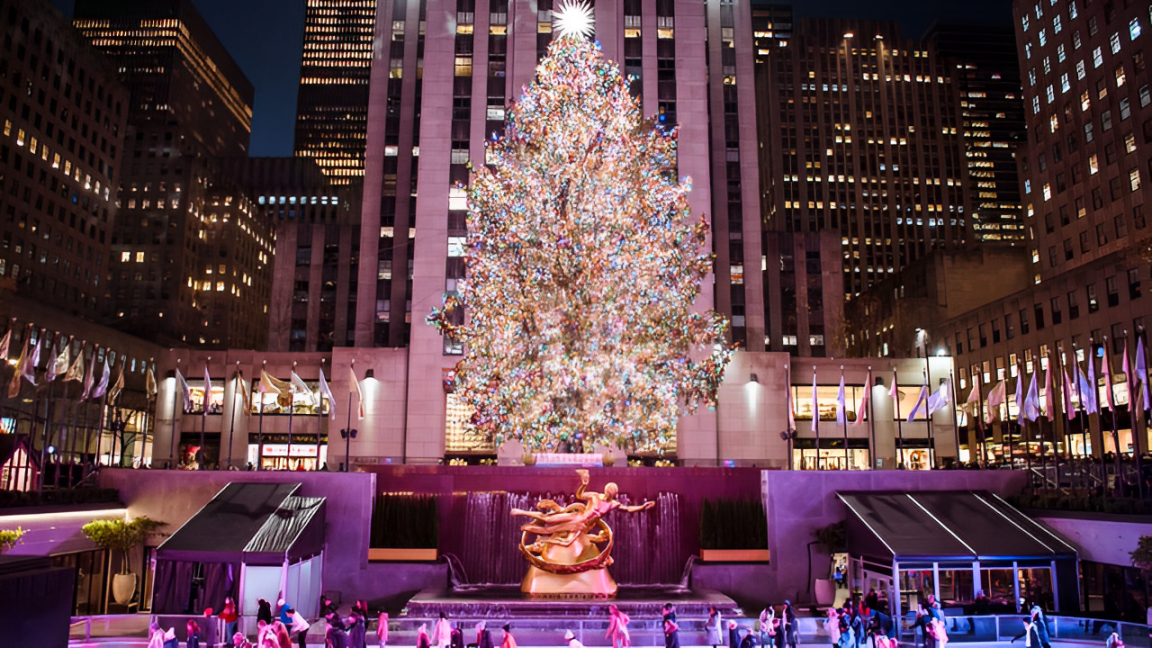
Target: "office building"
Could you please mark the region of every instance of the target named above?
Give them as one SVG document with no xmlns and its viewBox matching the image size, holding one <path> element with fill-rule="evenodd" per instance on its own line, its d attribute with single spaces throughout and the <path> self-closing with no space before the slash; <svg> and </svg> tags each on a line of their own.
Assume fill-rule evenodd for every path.
<svg viewBox="0 0 1152 648">
<path fill-rule="evenodd" d="M 334 184 L 347 184 L 360 181 L 363 177 L 369 103 L 369 87 L 376 22 L 377 0 L 308 0 L 305 12 L 303 52 L 296 112 L 295 155 L 314 159 Z"/>
<path fill-rule="evenodd" d="M 0 8 L 3 35 L 0 50 L 0 175 L 3 179 L 0 206 L 0 290 L 15 290 L 87 319 L 97 319 L 107 312 L 107 278 L 117 206 L 129 95 L 117 79 L 115 68 L 89 47 L 60 14 L 45 3 L 33 0 L 12 0 Z"/>
<path fill-rule="evenodd" d="M 285 158 L 233 158 L 224 161 L 223 175 L 233 178 L 254 201 L 258 219 L 269 225 L 274 233 L 275 250 L 271 276 L 270 305 L 268 316 L 267 349 L 271 351 L 330 351 L 333 346 L 351 346 L 353 339 L 352 323 L 355 316 L 359 244 L 359 195 L 353 186 L 336 184 L 313 159 L 300 157 Z"/>
<path fill-rule="evenodd" d="M 223 171 L 222 156 L 246 156 L 250 135 L 253 88 L 190 1 L 78 0 L 73 21 L 92 44 L 113 60 L 132 95 L 121 182 L 121 213 L 113 238 L 111 325 L 163 344 L 183 346 L 263 348 L 268 328 L 271 261 L 275 243 L 271 224 L 258 216 L 254 199 Z"/>
<path fill-rule="evenodd" d="M 1025 237 L 1015 156 L 1016 148 L 1022 143 L 1025 129 L 1020 69 L 1016 57 L 1015 34 L 1009 26 L 1000 26 L 938 22 L 931 25 L 924 39 L 940 61 L 949 68 L 955 81 L 954 89 L 959 95 L 969 190 L 972 200 L 971 222 L 975 242 L 988 244 L 1023 245 Z"/>
<path fill-rule="evenodd" d="M 985 394 L 998 382 L 1007 378 L 1010 402 L 1017 372 L 1054 367 L 1054 406 L 1064 412 L 1061 384 L 1064 369 L 1074 376 L 1077 365 L 1087 374 L 1089 358 L 1101 378 L 1106 358 L 1114 374 L 1117 434 L 1122 452 L 1149 448 L 1143 416 L 1127 416 L 1128 389 L 1120 369 L 1124 349 L 1134 355 L 1137 342 L 1144 340 L 1152 303 L 1147 295 L 1148 263 L 1141 255 L 1148 247 L 1147 207 L 1152 191 L 1148 183 L 1152 156 L 1152 96 L 1147 61 L 1150 55 L 1150 17 L 1146 4 L 1098 2 L 1088 4 L 1017 1 L 1013 4 L 1020 66 L 1025 73 L 1026 142 L 1017 153 L 1033 286 L 928 328 L 932 343 L 955 355 L 960 388 L 969 389 L 978 378 Z M 1077 455 L 1098 455 L 1116 448 L 1109 413 L 1101 417 L 1079 417 L 1069 423 L 1064 416 L 1055 416 L 1054 430 L 1044 431 L 1046 442 Z M 983 430 L 991 441 L 1030 439 L 1032 452 L 1040 447 L 1035 424 L 1022 431 L 1013 424 Z M 1015 404 L 1011 403 L 1004 418 L 1014 420 Z M 1100 385 L 1100 402 L 1108 397 Z"/>
</svg>

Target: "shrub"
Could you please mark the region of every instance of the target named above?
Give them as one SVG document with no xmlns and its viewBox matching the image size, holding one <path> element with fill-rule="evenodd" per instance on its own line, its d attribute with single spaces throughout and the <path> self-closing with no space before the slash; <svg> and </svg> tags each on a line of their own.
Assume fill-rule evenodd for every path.
<svg viewBox="0 0 1152 648">
<path fill-rule="evenodd" d="M 121 557 L 120 574 L 129 574 L 128 552 L 143 543 L 149 533 L 167 524 L 163 522 L 152 520 L 144 515 L 129 522 L 121 519 L 105 520 L 95 520 L 86 524 L 82 528 L 82 532 L 97 545 L 103 549 L 120 553 Z"/>
</svg>

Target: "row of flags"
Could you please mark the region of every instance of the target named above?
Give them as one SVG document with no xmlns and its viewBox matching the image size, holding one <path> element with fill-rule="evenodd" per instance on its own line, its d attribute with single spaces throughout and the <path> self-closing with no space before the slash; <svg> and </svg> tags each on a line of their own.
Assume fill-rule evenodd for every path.
<svg viewBox="0 0 1152 648">
<path fill-rule="evenodd" d="M 1112 371 L 1110 365 L 1110 354 L 1104 351 L 1101 370 L 1103 375 L 1105 398 L 1100 402 L 1094 353 L 1087 356 L 1087 373 L 1075 362 L 1074 376 L 1070 376 L 1066 366 L 1061 366 L 1063 379 L 1061 387 L 1064 414 L 1069 422 L 1075 418 L 1080 408 L 1087 414 L 1099 413 L 1103 408 L 1113 412 L 1116 408 Z M 1017 422 L 1034 421 L 1045 415 L 1051 420 L 1055 415 L 1053 380 L 1052 375 L 1056 370 L 1049 358 L 1048 368 L 1045 372 L 1043 406 L 1042 410 L 1037 371 L 1032 373 L 1028 387 L 1024 388 L 1024 371 L 1017 371 L 1014 400 L 1017 407 Z M 1137 389 L 1128 391 L 1132 410 L 1152 411 L 1152 401 L 1149 397 L 1148 375 L 1144 344 L 1137 339 L 1135 367 L 1130 362 L 1127 344 L 1123 351 L 1122 370 L 1128 386 L 1138 385 Z M 988 409 L 983 418 L 986 424 L 991 424 L 999 407 L 1007 402 L 1007 379 L 1002 379 L 992 389 L 987 397 Z M 980 380 L 975 377 L 974 384 L 965 404 L 965 409 L 978 410 L 983 406 Z M 1079 407 L 1073 407 L 1072 403 L 1079 403 Z"/>
<path fill-rule="evenodd" d="M 907 416 L 907 421 L 912 422 L 925 408 L 928 417 L 951 404 L 952 400 L 951 379 L 945 379 L 935 392 L 931 392 L 926 376 L 914 406 Z M 869 368 L 865 383 L 868 387 L 863 390 L 863 396 L 857 408 L 857 415 L 850 427 L 863 427 L 871 398 L 871 386 L 873 382 L 873 371 Z M 842 367 L 836 401 L 836 424 L 846 424 L 847 408 L 845 381 Z M 819 416 L 818 387 L 816 375 L 814 370 L 812 385 L 812 415 L 811 431 L 818 432 Z M 787 405 L 790 431 L 796 429 L 792 391 L 789 387 L 787 397 Z M 889 397 L 895 402 L 899 401 L 899 387 L 896 371 L 894 367 L 892 385 L 889 391 Z"/>
<path fill-rule="evenodd" d="M 80 350 L 73 356 L 72 352 L 74 337 L 54 334 L 42 329 L 34 345 L 31 341 L 33 328 L 29 326 L 24 337 L 23 347 L 15 365 L 15 371 L 8 385 L 7 398 L 17 398 L 24 380 L 34 386 L 51 383 L 63 376 L 63 382 L 80 382 L 82 387 L 78 401 L 106 397 L 109 404 L 114 404 L 122 393 L 125 385 L 125 375 L 126 356 L 121 355 L 116 380 L 110 381 L 114 362 L 112 351 L 105 350 L 102 366 L 97 367 L 100 347 L 96 344 L 88 354 L 88 362 L 84 363 L 88 342 L 82 342 Z M 8 359 L 14 326 L 10 326 L 0 342 L 0 359 Z M 150 365 L 146 370 L 146 389 L 149 399 L 156 396 L 156 383 L 153 369 Z M 44 383 L 39 383 L 36 371 L 44 347 L 52 359 L 48 363 L 42 379 Z"/>
<path fill-rule="evenodd" d="M 313 391 L 301 377 L 292 369 L 289 380 L 278 379 L 262 369 L 257 389 L 260 394 L 275 393 L 278 397 L 283 395 L 293 399 L 295 394 L 304 394 L 313 408 L 319 405 Z M 178 367 L 175 373 L 177 388 L 183 400 L 183 412 L 190 412 L 193 407 L 192 390 Z M 336 416 L 335 399 L 321 367 L 319 374 L 319 391 L 328 401 L 329 418 L 334 420 Z M 350 389 L 359 402 L 358 419 L 363 420 L 365 413 L 361 388 L 355 374 L 354 368 L 349 367 Z M 251 415 L 250 389 L 243 376 L 238 374 L 237 377 L 244 402 L 244 412 Z M 212 380 L 206 363 L 203 376 L 204 386 L 204 400 L 203 415 L 208 413 L 207 401 L 211 392 Z"/>
</svg>

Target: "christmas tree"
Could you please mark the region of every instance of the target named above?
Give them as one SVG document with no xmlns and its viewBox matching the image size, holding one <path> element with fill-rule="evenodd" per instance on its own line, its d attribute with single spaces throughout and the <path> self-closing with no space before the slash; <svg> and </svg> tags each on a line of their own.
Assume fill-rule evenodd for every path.
<svg viewBox="0 0 1152 648">
<path fill-rule="evenodd" d="M 467 345 L 454 377 L 455 393 L 474 410 L 470 429 L 498 443 L 515 438 L 532 450 L 589 450 L 598 443 L 634 451 L 657 451 L 673 444 L 678 418 L 702 405 L 712 406 L 731 351 L 725 344 L 727 319 L 716 312 L 692 312 L 694 302 L 711 267 L 707 221 L 693 218 L 687 198 L 691 180 L 676 180 L 676 131 L 644 119 L 621 71 L 584 37 L 591 24 L 580 5 L 569 5 L 556 21 L 563 29 L 537 70 L 537 77 L 509 112 L 505 136 L 487 143 L 485 167 L 474 170 L 468 196 L 467 280 L 458 296 L 451 296 L 427 318 L 441 333 Z"/>
</svg>

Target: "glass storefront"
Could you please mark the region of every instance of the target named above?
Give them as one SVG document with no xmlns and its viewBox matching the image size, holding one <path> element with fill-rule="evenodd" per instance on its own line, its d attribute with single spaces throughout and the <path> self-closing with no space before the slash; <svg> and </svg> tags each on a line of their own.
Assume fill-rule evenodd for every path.
<svg viewBox="0 0 1152 648">
<path fill-rule="evenodd" d="M 793 449 L 793 465 L 796 470 L 866 470 L 869 466 L 869 443 L 867 438 L 847 438 L 847 452 L 845 452 L 845 438 L 822 438 L 819 442 L 819 451 L 816 450 L 816 438 L 795 438 Z"/>
<path fill-rule="evenodd" d="M 280 470 L 303 471 L 317 470 L 319 466 L 324 466 L 327 462 L 328 449 L 324 439 L 318 447 L 314 435 L 302 435 L 299 440 L 294 438 L 290 450 L 286 443 L 264 443 L 263 448 L 263 457 L 260 456 L 260 444 L 249 444 L 247 461 L 253 466 L 259 466 L 264 470 Z"/>
</svg>

